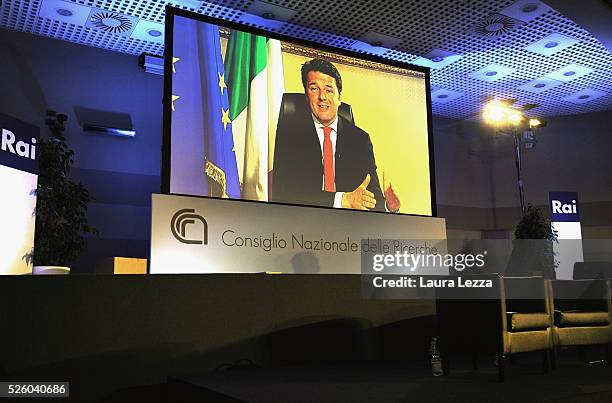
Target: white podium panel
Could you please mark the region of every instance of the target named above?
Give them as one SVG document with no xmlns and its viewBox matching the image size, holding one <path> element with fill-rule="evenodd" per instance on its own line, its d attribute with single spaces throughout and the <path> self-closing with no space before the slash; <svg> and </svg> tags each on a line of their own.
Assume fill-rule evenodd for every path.
<svg viewBox="0 0 612 403">
<path fill-rule="evenodd" d="M 339 209 L 308 207 L 232 200 L 171 195 L 152 195 L 152 224 L 150 273 L 246 273 L 269 272 L 297 273 L 346 274 L 361 274 L 361 244 L 363 239 L 376 239 L 395 240 L 404 248 L 408 244 L 417 247 L 436 247 L 438 253 L 446 253 L 446 234 L 445 219 L 439 218 L 355 211 Z M 412 274 L 447 274 L 448 270 L 428 268 L 422 272 L 416 271 Z"/>
<path fill-rule="evenodd" d="M 31 273 L 32 269 L 31 263 L 24 257 L 33 250 L 34 241 L 36 196 L 38 176 L 38 164 L 36 148 L 39 135 L 39 128 L 28 123 L 0 113 L 0 184 L 1 188 L 0 231 L 0 275 L 27 274 Z"/>
</svg>

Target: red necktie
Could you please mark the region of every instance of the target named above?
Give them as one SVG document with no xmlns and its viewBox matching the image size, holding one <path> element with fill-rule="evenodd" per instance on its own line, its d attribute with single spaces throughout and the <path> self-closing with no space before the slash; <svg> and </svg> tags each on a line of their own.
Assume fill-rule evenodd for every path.
<svg viewBox="0 0 612 403">
<path fill-rule="evenodd" d="M 335 190 L 334 165 L 332 143 L 330 136 L 332 129 L 330 126 L 324 125 L 323 128 L 324 133 L 323 150 L 324 172 L 324 190 L 330 192 L 334 192 Z"/>
</svg>

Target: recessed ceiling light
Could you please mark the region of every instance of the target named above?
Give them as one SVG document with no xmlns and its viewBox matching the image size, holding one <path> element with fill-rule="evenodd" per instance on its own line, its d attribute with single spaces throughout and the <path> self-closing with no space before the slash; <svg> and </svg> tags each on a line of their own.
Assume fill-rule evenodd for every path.
<svg viewBox="0 0 612 403">
<path fill-rule="evenodd" d="M 247 3 L 248 7 L 244 6 L 243 14 L 238 20 L 241 22 L 257 26 L 258 25 L 270 29 L 280 29 L 284 24 L 292 19 L 296 15 L 296 11 L 290 8 L 284 6 L 291 2 L 284 1 L 276 1 L 272 2 L 260 0 L 252 0 L 250 1 L 243 1 L 239 2 L 241 5 Z M 232 2 L 223 2 L 206 0 L 200 3 L 212 5 L 212 3 L 219 4 L 226 4 L 223 8 L 230 11 L 232 6 L 228 6 L 227 4 Z M 265 20 L 263 25 L 259 19 Z M 200 11 L 207 14 L 207 11 Z M 363 41 L 368 43 L 370 41 Z M 283 6 L 280 5 L 282 2 Z"/>
<path fill-rule="evenodd" d="M 531 3 L 527 4 L 521 8 L 521 11 L 525 13 L 530 13 L 536 11 L 539 7 L 539 5 L 535 3 Z"/>
<path fill-rule="evenodd" d="M 578 79 L 591 73 L 594 71 L 592 68 L 586 67 L 575 63 L 571 63 L 561 68 L 547 74 L 545 77 L 555 80 L 566 82 L 572 81 Z"/>
<path fill-rule="evenodd" d="M 370 43 L 372 46 L 377 47 L 381 47 L 383 45 L 382 41 L 374 41 Z"/>
<path fill-rule="evenodd" d="M 450 102 L 464 95 L 463 93 L 451 90 L 439 88 L 431 92 L 432 102 L 438 104 L 445 104 Z"/>
<path fill-rule="evenodd" d="M 587 88 L 575 93 L 565 97 L 563 100 L 569 102 L 577 104 L 584 104 L 588 103 L 605 96 L 609 94 L 602 91 Z"/>
<path fill-rule="evenodd" d="M 510 75 L 516 71 L 516 69 L 498 64 L 492 63 L 480 69 L 469 74 L 468 76 L 482 81 L 489 82 L 494 82 L 502 79 Z"/>
<path fill-rule="evenodd" d="M 412 60 L 411 63 L 414 64 L 431 68 L 431 69 L 438 70 L 444 68 L 449 65 L 461 59 L 463 57 L 455 53 L 444 50 L 442 49 L 436 48 L 431 50 L 423 55 Z"/>
<path fill-rule="evenodd" d="M 73 12 L 70 10 L 63 8 L 59 8 L 57 9 L 56 10 L 57 14 L 64 17 L 69 17 L 73 15 Z"/>
<path fill-rule="evenodd" d="M 165 29 L 163 24 L 158 23 L 141 19 L 140 19 L 136 25 L 130 36 L 132 38 L 155 43 L 159 44 L 163 44 L 164 42 Z"/>
<path fill-rule="evenodd" d="M 513 2 L 509 0 L 510 5 L 497 12 L 499 13 L 514 18 L 526 23 L 531 21 L 552 10 L 549 6 L 545 5 L 549 1 L 525 0 L 517 0 Z"/>
<path fill-rule="evenodd" d="M 580 42 L 578 40 L 572 37 L 558 33 L 552 33 L 526 46 L 525 49 L 531 52 L 546 56 L 550 56 Z"/>
<path fill-rule="evenodd" d="M 70 2 L 59 0 L 39 0 L 36 1 L 38 8 L 38 21 L 42 19 L 72 24 L 76 26 L 80 26 L 85 25 L 91 12 L 91 8 L 80 4 L 75 4 L 75 1 Z M 61 28 L 60 30 L 52 35 L 57 38 L 73 40 L 63 36 L 65 34 Z M 26 4 L 30 2 L 17 1 L 19 2 L 11 2 L 19 8 L 22 3 Z M 0 10 L 5 2 L 0 2 Z M 77 42 L 82 43 L 78 39 Z"/>
<path fill-rule="evenodd" d="M 554 88 L 563 84 L 564 82 L 544 77 L 536 79 L 519 86 L 518 89 L 535 94 L 539 94 Z"/>
</svg>

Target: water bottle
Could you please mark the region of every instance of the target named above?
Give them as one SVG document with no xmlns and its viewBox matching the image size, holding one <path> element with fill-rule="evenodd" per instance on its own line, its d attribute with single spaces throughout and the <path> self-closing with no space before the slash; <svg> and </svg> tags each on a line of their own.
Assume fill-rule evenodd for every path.
<svg viewBox="0 0 612 403">
<path fill-rule="evenodd" d="M 438 341 L 437 337 L 432 337 L 430 344 L 430 358 L 432 373 L 432 375 L 437 377 L 443 375 L 442 363 L 438 346 Z"/>
</svg>

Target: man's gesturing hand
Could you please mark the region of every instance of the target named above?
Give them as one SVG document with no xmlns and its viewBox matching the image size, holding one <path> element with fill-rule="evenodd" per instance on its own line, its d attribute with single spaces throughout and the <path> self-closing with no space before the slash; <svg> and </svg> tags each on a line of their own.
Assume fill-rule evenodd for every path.
<svg viewBox="0 0 612 403">
<path fill-rule="evenodd" d="M 342 208 L 348 208 L 364 210 L 368 210 L 374 208 L 376 204 L 376 200 L 373 193 L 367 190 L 367 187 L 370 181 L 370 174 L 367 174 L 364 180 L 354 191 L 350 192 L 345 192 L 342 196 Z"/>
<path fill-rule="evenodd" d="M 400 209 L 401 203 L 399 197 L 396 193 L 391 184 L 391 182 L 386 180 L 384 170 L 382 174 L 383 180 L 383 190 L 384 196 L 386 200 L 386 206 L 389 212 L 397 213 Z"/>
</svg>

